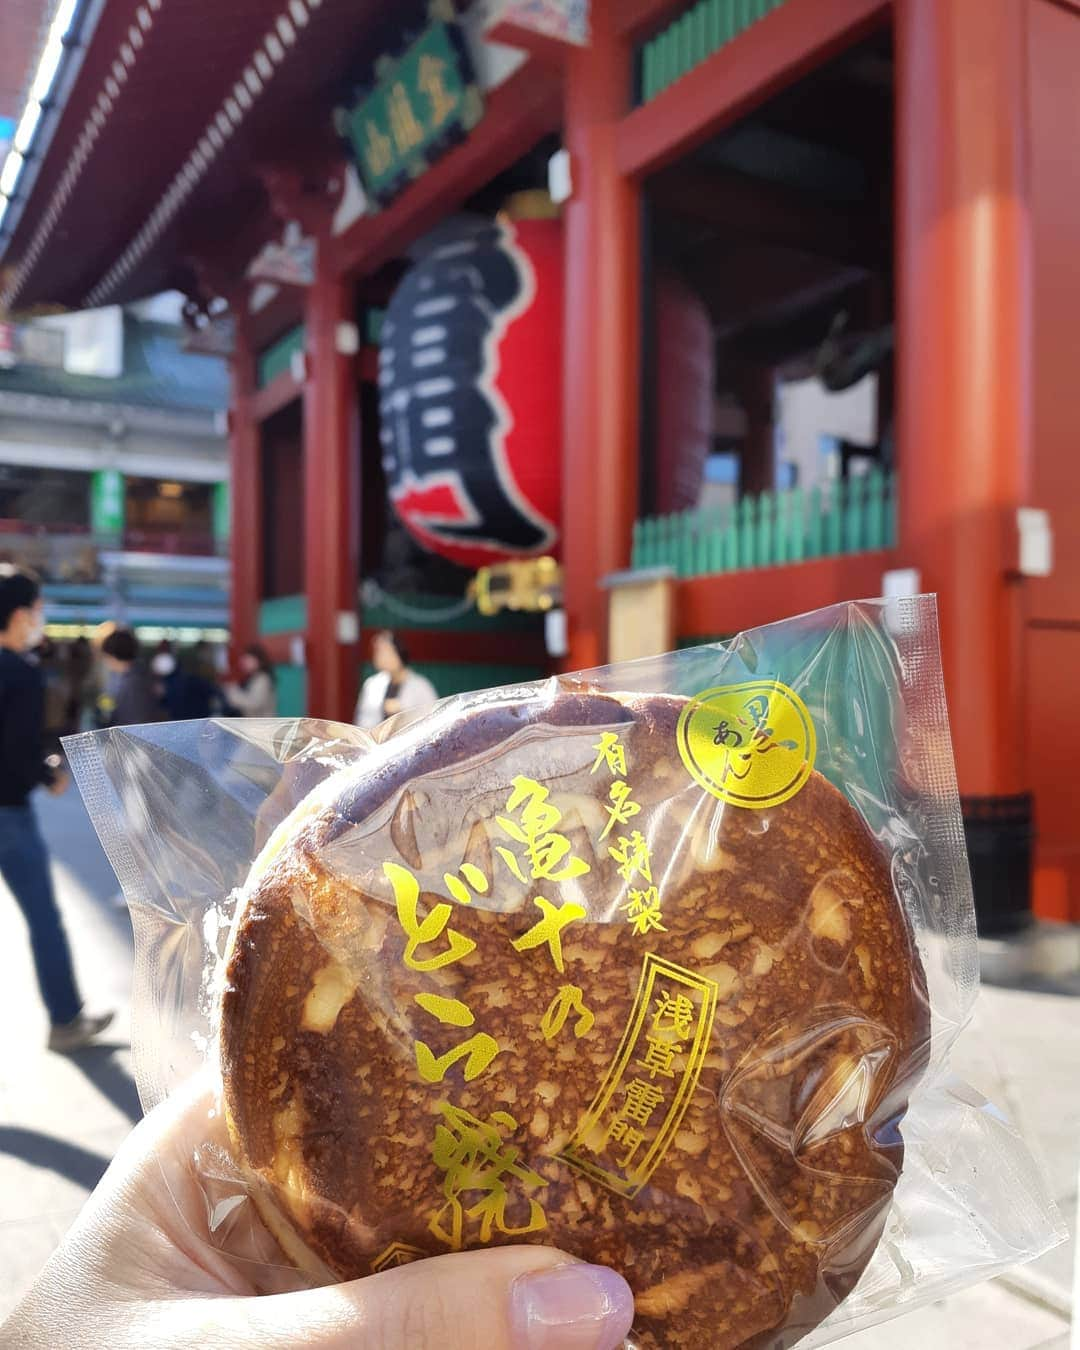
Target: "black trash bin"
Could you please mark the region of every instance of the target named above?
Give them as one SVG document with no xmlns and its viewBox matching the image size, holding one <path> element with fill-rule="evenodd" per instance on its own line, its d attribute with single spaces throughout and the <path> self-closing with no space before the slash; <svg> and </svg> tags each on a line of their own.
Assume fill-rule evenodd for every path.
<svg viewBox="0 0 1080 1350">
<path fill-rule="evenodd" d="M 1004 937 L 1021 932 L 1032 923 L 1031 894 L 1032 890 L 1033 800 L 1031 793 L 1010 796 L 962 798 L 962 811 L 973 885 L 977 924 L 980 937 Z"/>
</svg>

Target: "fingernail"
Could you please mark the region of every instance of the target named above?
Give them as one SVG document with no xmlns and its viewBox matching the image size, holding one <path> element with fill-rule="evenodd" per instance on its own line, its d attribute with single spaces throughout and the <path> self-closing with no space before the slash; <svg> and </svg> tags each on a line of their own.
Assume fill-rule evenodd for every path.
<svg viewBox="0 0 1080 1350">
<path fill-rule="evenodd" d="M 511 1288 L 511 1314 L 515 1337 L 514 1344 L 526 1350 L 617 1350 L 630 1330 L 634 1315 L 633 1295 L 627 1282 L 616 1272 L 604 1266 L 575 1263 L 516 1278 Z"/>
</svg>

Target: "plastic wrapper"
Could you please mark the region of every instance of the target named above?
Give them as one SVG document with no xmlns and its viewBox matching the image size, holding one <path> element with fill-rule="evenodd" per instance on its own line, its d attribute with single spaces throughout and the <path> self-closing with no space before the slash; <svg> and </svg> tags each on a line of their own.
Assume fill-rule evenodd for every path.
<svg viewBox="0 0 1080 1350">
<path fill-rule="evenodd" d="M 440 1253 L 505 1242 L 543 1242 L 620 1269 L 636 1293 L 632 1347 L 815 1347 L 1038 1255 L 1060 1238 L 1060 1225 L 1037 1168 L 1005 1118 L 949 1074 L 949 1049 L 971 1013 L 978 981 L 974 918 L 939 660 L 933 598 L 850 603 L 660 658 L 447 699 L 418 721 L 392 720 L 372 734 L 315 719 L 188 723 L 109 730 L 67 742 L 74 773 L 130 905 L 136 937 L 135 1063 L 147 1108 L 208 1071 L 227 1130 L 192 1160 L 205 1186 L 209 1227 L 222 1250 L 260 1260 L 265 1285 L 361 1277 Z"/>
</svg>

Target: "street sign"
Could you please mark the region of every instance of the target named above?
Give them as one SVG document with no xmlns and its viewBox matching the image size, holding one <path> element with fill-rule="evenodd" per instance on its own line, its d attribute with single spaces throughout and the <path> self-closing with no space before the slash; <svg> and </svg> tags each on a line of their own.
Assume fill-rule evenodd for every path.
<svg viewBox="0 0 1080 1350">
<path fill-rule="evenodd" d="M 453 17 L 452 5 L 432 4 L 432 18 L 421 34 L 396 58 L 385 57 L 376 63 L 376 84 L 359 95 L 351 107 L 339 111 L 339 126 L 357 166 L 367 196 L 383 206 L 480 121 L 484 106 L 465 39 Z"/>
</svg>

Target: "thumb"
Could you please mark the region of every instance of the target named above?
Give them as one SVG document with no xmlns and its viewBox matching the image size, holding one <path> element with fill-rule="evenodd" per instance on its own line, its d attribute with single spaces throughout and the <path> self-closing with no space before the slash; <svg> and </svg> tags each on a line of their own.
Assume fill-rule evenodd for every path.
<svg viewBox="0 0 1080 1350">
<path fill-rule="evenodd" d="M 634 1315 L 633 1295 L 624 1278 L 606 1267 L 585 1264 L 551 1248 L 524 1245 L 482 1250 L 427 1259 L 346 1284 L 307 1291 L 253 1298 L 212 1300 L 200 1305 L 202 1343 L 246 1347 L 316 1350 L 440 1350 L 617 1350 L 629 1333 Z"/>
</svg>

